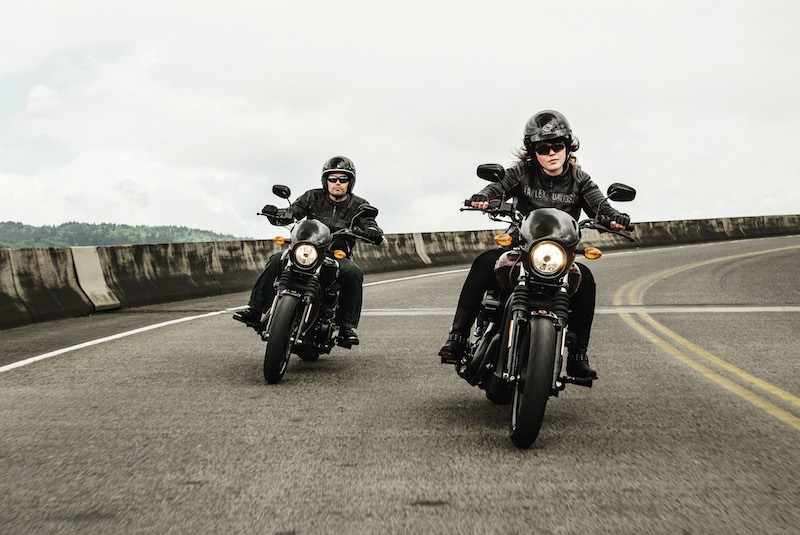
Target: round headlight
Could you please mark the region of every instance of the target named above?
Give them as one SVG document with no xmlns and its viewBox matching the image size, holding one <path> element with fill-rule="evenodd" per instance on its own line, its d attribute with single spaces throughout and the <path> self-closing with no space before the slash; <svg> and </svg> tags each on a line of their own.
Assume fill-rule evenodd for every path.
<svg viewBox="0 0 800 535">
<path fill-rule="evenodd" d="M 311 266 L 316 262 L 318 255 L 316 248 L 307 244 L 301 244 L 296 247 L 294 251 L 294 257 L 297 263 L 302 266 Z"/>
<path fill-rule="evenodd" d="M 556 244 L 551 242 L 541 242 L 533 247 L 530 253 L 530 259 L 532 267 L 543 276 L 552 276 L 557 275 L 563 271 L 567 263 L 567 256 L 563 248 Z"/>
</svg>

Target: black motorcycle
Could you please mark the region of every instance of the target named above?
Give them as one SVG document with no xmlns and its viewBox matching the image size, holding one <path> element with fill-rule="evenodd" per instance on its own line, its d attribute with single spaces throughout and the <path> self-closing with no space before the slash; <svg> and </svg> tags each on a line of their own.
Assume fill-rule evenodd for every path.
<svg viewBox="0 0 800 535">
<path fill-rule="evenodd" d="M 457 373 L 470 384 L 486 390 L 487 398 L 496 403 L 511 404 L 510 436 L 514 444 L 523 448 L 530 447 L 538 436 L 549 396 L 556 396 L 569 384 L 592 387 L 592 379 L 561 375 L 563 362 L 573 339 L 569 330 L 570 297 L 579 287 L 581 274 L 574 262 L 577 253 L 594 260 L 602 254 L 598 248 L 577 249 L 583 228 L 592 228 L 602 233 L 610 232 L 634 241 L 627 235 L 607 228 L 610 220 L 603 216 L 577 222 L 568 213 L 552 208 L 543 208 L 531 211 L 525 218 L 516 208 L 516 201 L 492 200 L 487 210 L 469 208 L 471 201 L 465 201 L 466 210 L 481 210 L 494 220 L 510 223 L 509 232 L 495 237 L 496 244 L 509 248 L 497 262 L 495 273 L 500 285 L 499 290 L 489 290 L 483 297 L 476 325 L 475 338 L 456 368 Z M 606 200 L 631 201 L 635 196 L 635 189 L 616 182 L 608 188 Z M 478 176 L 492 182 L 501 181 L 506 171 L 499 164 L 485 164 L 478 167 Z M 633 231 L 630 224 L 626 230 Z"/>
<path fill-rule="evenodd" d="M 284 376 L 291 354 L 295 352 L 303 361 L 316 361 L 321 354 L 329 354 L 334 344 L 349 349 L 351 345 L 333 334 L 338 331 L 337 318 L 339 287 L 337 280 L 339 266 L 338 260 L 346 257 L 345 251 L 330 249 L 335 237 L 350 237 L 372 243 L 359 234 L 354 222 L 361 217 L 374 218 L 378 213 L 377 208 L 365 203 L 359 207 L 348 228 L 333 232 L 324 224 L 317 220 L 303 219 L 292 227 L 289 241 L 281 237 L 273 239 L 276 243 L 291 245 L 281 256 L 281 275 L 276 281 L 276 294 L 269 309 L 255 328 L 267 344 L 264 359 L 264 377 L 270 385 L 279 382 Z M 288 226 L 292 220 L 287 211 L 267 204 L 259 215 L 265 215 L 274 226 Z M 287 186 L 275 185 L 272 190 L 277 196 L 289 200 L 291 192 Z"/>
</svg>

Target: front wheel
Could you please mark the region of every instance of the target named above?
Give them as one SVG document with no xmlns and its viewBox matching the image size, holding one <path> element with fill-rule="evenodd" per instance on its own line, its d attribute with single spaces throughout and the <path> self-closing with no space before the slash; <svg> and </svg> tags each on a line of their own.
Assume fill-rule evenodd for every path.
<svg viewBox="0 0 800 535">
<path fill-rule="evenodd" d="M 535 442 L 542 424 L 547 401 L 549 397 L 553 373 L 556 345 L 556 336 L 555 325 L 550 318 L 535 316 L 530 323 L 530 340 L 526 367 L 519 372 L 521 376 L 513 391 L 512 410 L 510 429 L 511 439 L 516 446 L 527 449 Z"/>
<path fill-rule="evenodd" d="M 287 367 L 292 348 L 291 335 L 294 329 L 297 316 L 299 298 L 291 295 L 285 295 L 278 300 L 272 315 L 264 361 L 264 376 L 268 384 L 274 384 L 281 380 Z"/>
</svg>

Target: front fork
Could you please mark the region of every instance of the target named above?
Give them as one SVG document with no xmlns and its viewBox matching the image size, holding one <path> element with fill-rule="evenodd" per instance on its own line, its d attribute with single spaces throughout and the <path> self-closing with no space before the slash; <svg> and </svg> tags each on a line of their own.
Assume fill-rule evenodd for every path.
<svg viewBox="0 0 800 535">
<path fill-rule="evenodd" d="M 316 314 L 315 305 L 319 300 L 321 290 L 320 286 L 319 277 L 317 273 L 312 274 L 305 282 L 305 289 L 302 294 L 293 288 L 289 287 L 289 283 L 292 277 L 290 269 L 287 266 L 277 283 L 278 288 L 267 315 L 267 320 L 261 333 L 261 337 L 263 341 L 267 341 L 269 336 L 269 330 L 277 303 L 280 298 L 285 295 L 292 295 L 300 299 L 303 306 L 301 320 L 298 324 L 296 330 L 291 335 L 289 340 L 293 343 L 303 343 L 303 339 L 308 331 L 308 327 L 312 324 Z"/>
<path fill-rule="evenodd" d="M 564 382 L 560 376 L 564 357 L 567 351 L 567 321 L 569 309 L 569 296 L 566 289 L 562 287 L 556 290 L 556 295 L 550 307 L 531 310 L 531 290 L 522 280 L 515 289 L 511 297 L 510 319 L 507 336 L 506 355 L 505 363 L 497 368 L 503 372 L 495 375 L 512 385 L 523 379 L 522 375 L 524 363 L 530 344 L 526 336 L 529 332 L 530 318 L 536 316 L 549 318 L 553 321 L 558 339 L 558 343 L 555 349 L 554 362 L 551 383 L 551 393 L 557 395 L 559 391 L 564 389 Z"/>
<path fill-rule="evenodd" d="M 522 368 L 521 358 L 526 335 L 529 329 L 530 310 L 529 306 L 530 296 L 530 288 L 522 278 L 510 296 L 508 316 L 510 319 L 506 336 L 506 344 L 505 349 L 506 359 L 502 366 L 498 366 L 498 371 L 502 370 L 499 377 L 510 384 L 519 382 Z"/>
</svg>

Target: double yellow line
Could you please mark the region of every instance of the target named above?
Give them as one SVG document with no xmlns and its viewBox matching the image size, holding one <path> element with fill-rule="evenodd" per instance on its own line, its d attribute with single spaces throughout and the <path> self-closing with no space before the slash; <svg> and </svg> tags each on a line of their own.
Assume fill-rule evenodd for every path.
<svg viewBox="0 0 800 535">
<path fill-rule="evenodd" d="M 716 356 L 677 334 L 656 321 L 642 309 L 642 297 L 645 291 L 656 282 L 684 271 L 722 262 L 753 256 L 764 255 L 796 248 L 800 246 L 785 247 L 718 258 L 681 266 L 657 272 L 630 282 L 619 289 L 613 297 L 613 305 L 634 307 L 631 312 L 622 309 L 618 313 L 627 324 L 637 332 L 663 350 L 702 375 L 744 399 L 755 406 L 800 432 L 800 418 L 785 410 L 760 395 L 756 392 L 765 392 L 800 411 L 800 398 L 760 379 Z M 755 392 L 728 378 L 711 368 L 707 364 L 713 365 L 753 388 Z"/>
</svg>

